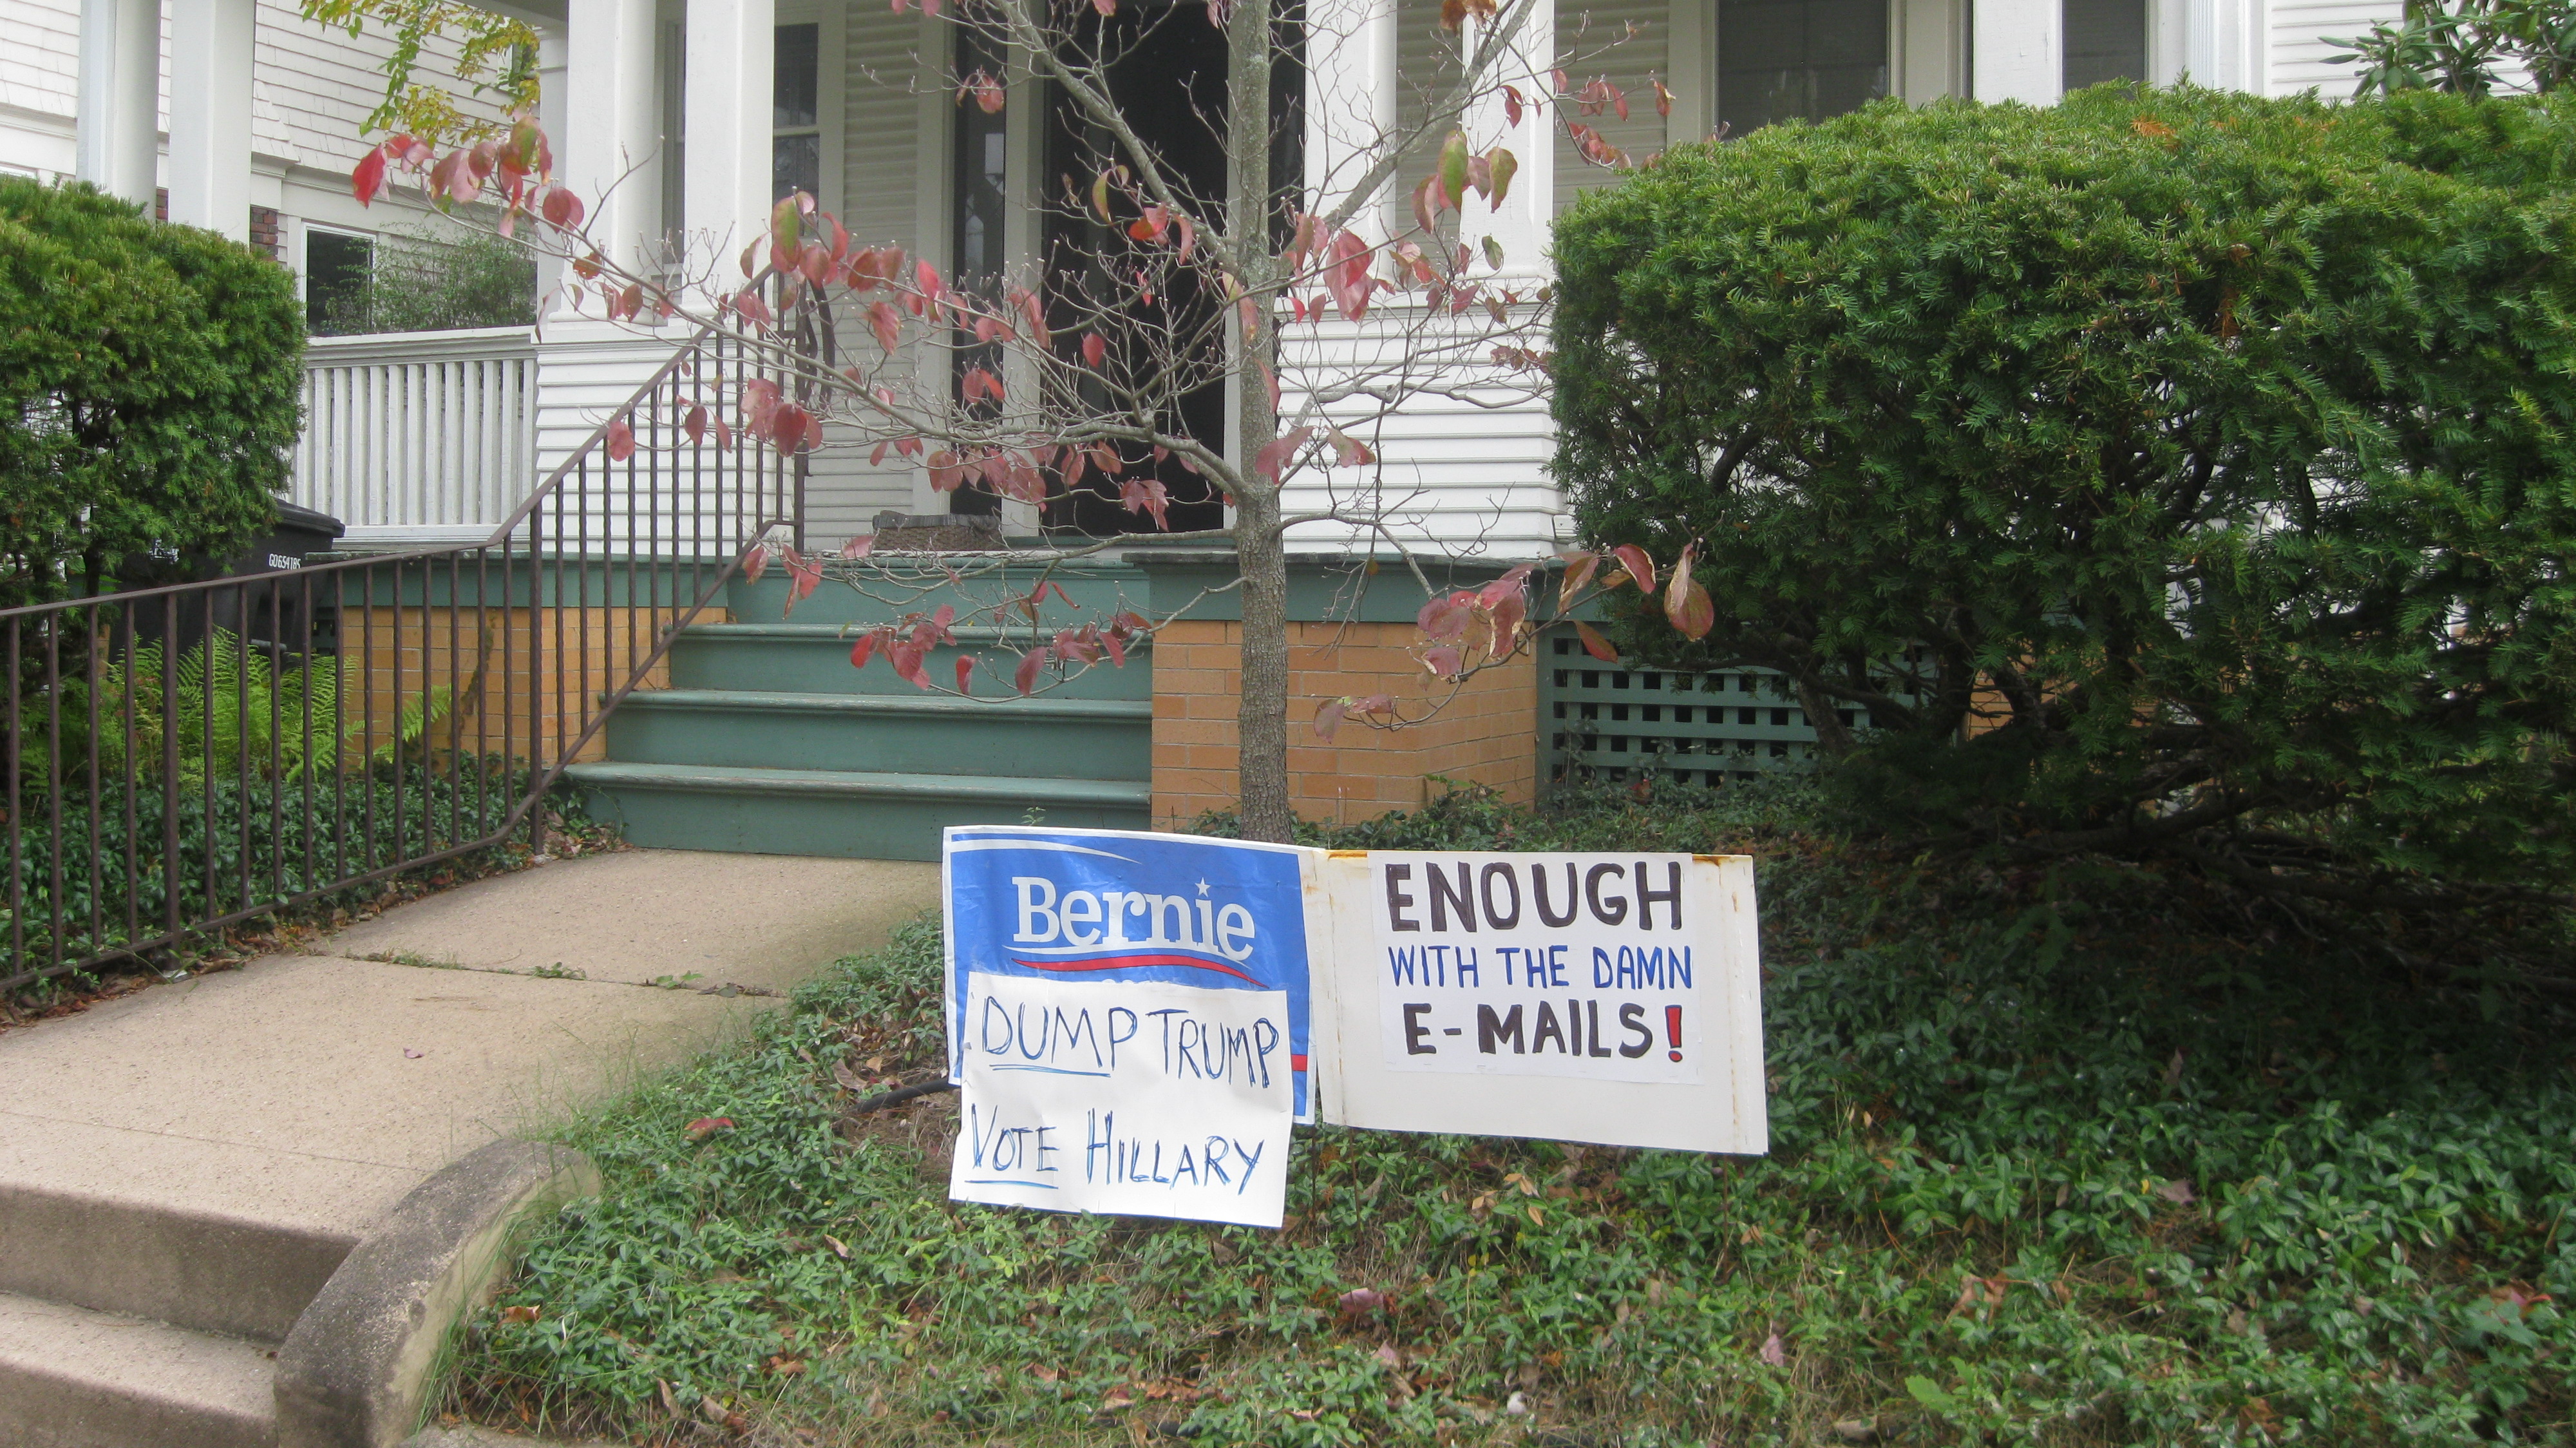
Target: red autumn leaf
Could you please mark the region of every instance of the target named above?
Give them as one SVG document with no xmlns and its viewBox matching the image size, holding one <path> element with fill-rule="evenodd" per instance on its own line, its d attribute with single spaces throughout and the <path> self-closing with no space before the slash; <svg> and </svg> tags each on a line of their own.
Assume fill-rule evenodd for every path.
<svg viewBox="0 0 2576 1448">
<path fill-rule="evenodd" d="M 1028 650 L 1015 668 L 1013 678 L 1014 688 L 1018 694 L 1025 696 L 1032 693 L 1040 670 L 1046 662 L 1049 650 L 1043 646 Z"/>
<path fill-rule="evenodd" d="M 370 149 L 353 170 L 351 177 L 352 194 L 362 205 L 369 205 L 382 190 L 386 180 L 386 157 L 384 148 L 380 146 Z"/>
<path fill-rule="evenodd" d="M 1276 484 L 1282 481 L 1284 469 L 1302 448 L 1314 430 L 1311 425 L 1302 425 L 1276 438 L 1258 450 L 1255 460 L 1256 468 Z"/>
<path fill-rule="evenodd" d="M 1693 641 L 1704 638 L 1714 625 L 1713 601 L 1706 588 L 1697 581 L 1692 572 L 1696 543 L 1685 548 L 1673 571 L 1664 599 L 1664 607 L 1667 618 L 1674 628 Z"/>
<path fill-rule="evenodd" d="M 1088 332 L 1082 337 L 1081 354 L 1085 365 L 1096 370 L 1100 368 L 1106 356 L 1107 346 L 1105 339 L 1096 332 Z"/>
<path fill-rule="evenodd" d="M 712 1135 L 734 1129 L 735 1123 L 728 1117 L 703 1117 L 690 1122 L 684 1129 L 686 1135 L 692 1140 L 701 1141 Z"/>
<path fill-rule="evenodd" d="M 1336 466 L 1364 466 L 1375 461 L 1375 454 L 1368 445 L 1336 429 L 1327 430 L 1336 452 Z"/>
<path fill-rule="evenodd" d="M 1102 635 L 1102 643 L 1114 666 L 1123 669 L 1126 658 L 1123 631 L 1114 628 Z"/>
<path fill-rule="evenodd" d="M 1620 661 L 1615 649 L 1590 624 L 1578 622 L 1576 626 L 1579 639 L 1587 652 L 1602 662 L 1616 664 Z"/>
<path fill-rule="evenodd" d="M 1560 600 L 1572 600 L 1593 577 L 1601 560 L 1600 555 L 1592 552 L 1577 550 L 1559 556 L 1568 567 L 1560 589 Z"/>
<path fill-rule="evenodd" d="M 1651 558 L 1642 547 L 1632 544 L 1623 544 L 1612 549 L 1611 553 L 1642 592 L 1651 597 L 1655 591 L 1657 573 Z M 1614 586 L 1617 580 L 1613 578 L 1604 586 Z"/>
<path fill-rule="evenodd" d="M 632 457 L 638 448 L 629 419 L 622 415 L 611 421 L 606 432 L 605 443 L 608 456 L 613 461 L 623 462 Z"/>
<path fill-rule="evenodd" d="M 1344 699 L 1329 699 L 1318 708 L 1313 724 L 1315 735 L 1327 742 L 1331 741 L 1348 709 L 1348 701 Z"/>
<path fill-rule="evenodd" d="M 585 215 L 585 208 L 578 196 L 567 187 L 558 185 L 549 189 L 542 203 L 541 214 L 549 224 L 559 229 L 569 231 L 580 227 Z"/>
<path fill-rule="evenodd" d="M 706 409 L 701 405 L 693 404 L 685 415 L 683 421 L 683 428 L 693 443 L 703 441 L 708 430 L 709 420 Z"/>
<path fill-rule="evenodd" d="M 1489 616 L 1491 635 L 1488 652 L 1498 656 L 1508 654 L 1517 644 L 1519 630 L 1526 615 L 1526 602 L 1520 595 L 1514 594 L 1491 606 Z"/>
<path fill-rule="evenodd" d="M 900 342 L 901 315 L 890 301 L 880 300 L 870 306 L 868 313 L 870 328 L 881 347 L 888 355 L 897 350 Z"/>
<path fill-rule="evenodd" d="M 1389 1306 L 1391 1300 L 1388 1295 L 1377 1290 L 1363 1287 L 1351 1289 L 1340 1294 L 1336 1300 L 1339 1308 L 1344 1315 L 1357 1316 L 1382 1310 Z"/>
<path fill-rule="evenodd" d="M 863 669 L 873 657 L 882 639 L 881 633 L 876 630 L 869 630 L 858 637 L 851 651 L 850 660 L 853 667 Z"/>
<path fill-rule="evenodd" d="M 971 680 L 974 667 L 974 661 L 971 656 L 960 655 L 955 662 L 956 690 L 962 694 L 971 694 Z"/>
<path fill-rule="evenodd" d="M 875 539 L 873 534 L 857 536 L 846 542 L 840 552 L 840 556 L 846 559 L 864 558 L 871 555 Z"/>
<path fill-rule="evenodd" d="M 747 552 L 745 563 L 745 581 L 755 582 L 760 578 L 767 568 L 772 553 L 768 544 L 757 544 Z"/>
<path fill-rule="evenodd" d="M 1519 128 L 1523 117 L 1524 101 L 1516 87 L 1508 84 L 1503 87 L 1505 112 L 1507 123 L 1512 128 Z"/>
<path fill-rule="evenodd" d="M 734 447 L 732 430 L 726 421 L 718 415 L 712 422 L 713 435 L 716 446 L 721 450 L 730 450 Z"/>
<path fill-rule="evenodd" d="M 500 1313 L 499 1320 L 507 1324 L 532 1324 L 540 1320 L 541 1310 L 538 1306 L 521 1304 L 507 1307 Z"/>
<path fill-rule="evenodd" d="M 1456 677 L 1463 670 L 1463 657 L 1460 650 L 1454 646 L 1443 645 L 1425 650 L 1422 660 L 1426 668 L 1437 677 L 1445 679 Z"/>
<path fill-rule="evenodd" d="M 1463 634 L 1472 611 L 1473 595 L 1460 592 L 1432 598 L 1417 613 L 1417 626 L 1430 638 L 1441 640 L 1455 639 Z"/>
</svg>

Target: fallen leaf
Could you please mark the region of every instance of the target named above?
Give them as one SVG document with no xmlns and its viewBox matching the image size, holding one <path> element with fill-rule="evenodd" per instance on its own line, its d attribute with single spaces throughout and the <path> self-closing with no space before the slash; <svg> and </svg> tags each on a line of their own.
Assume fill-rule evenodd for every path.
<svg viewBox="0 0 2576 1448">
<path fill-rule="evenodd" d="M 1834 1421 L 1832 1431 L 1843 1441 L 1855 1443 L 1868 1443 L 1877 1441 L 1878 1432 L 1874 1419 L 1860 1418 Z"/>
<path fill-rule="evenodd" d="M 528 1324 L 539 1320 L 542 1308 L 532 1305 L 513 1305 L 504 1309 L 500 1315 L 500 1320 L 505 1323 Z"/>
<path fill-rule="evenodd" d="M 824 1234 L 821 1239 L 833 1253 L 838 1257 L 845 1260 L 850 1257 L 850 1251 L 844 1243 L 829 1234 Z"/>
<path fill-rule="evenodd" d="M 425 1052 L 406 1047 L 403 1051 L 405 1059 L 420 1059 L 425 1056 Z"/>
<path fill-rule="evenodd" d="M 2183 1178 L 2173 1178 L 2154 1189 L 2154 1194 L 2177 1205 L 2188 1205 L 2197 1199 L 2190 1180 Z"/>
<path fill-rule="evenodd" d="M 692 1141 L 702 1141 L 716 1133 L 733 1130 L 734 1124 L 730 1118 L 720 1117 L 703 1117 L 689 1123 L 684 1131 Z"/>
<path fill-rule="evenodd" d="M 1042 1382 L 1053 1383 L 1060 1379 L 1061 1373 L 1056 1369 L 1049 1366 L 1037 1365 L 1030 1369 L 1032 1375 Z"/>
<path fill-rule="evenodd" d="M 1760 1360 L 1773 1367 L 1785 1367 L 1786 1362 L 1784 1345 L 1779 1335 L 1775 1332 L 1767 1336 L 1759 1351 Z"/>
<path fill-rule="evenodd" d="M 767 1365 L 773 1373 L 782 1376 L 793 1376 L 803 1374 L 807 1364 L 801 1359 L 781 1355 L 768 1358 Z"/>
<path fill-rule="evenodd" d="M 1375 1289 L 1356 1288 L 1343 1292 L 1337 1299 L 1338 1306 L 1345 1315 L 1356 1316 L 1385 1309 L 1389 1302 L 1389 1297 Z"/>
</svg>

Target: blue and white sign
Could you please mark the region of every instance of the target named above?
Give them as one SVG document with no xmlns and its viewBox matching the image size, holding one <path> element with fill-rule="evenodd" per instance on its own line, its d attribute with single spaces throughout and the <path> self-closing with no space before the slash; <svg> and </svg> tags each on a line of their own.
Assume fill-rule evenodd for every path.
<svg viewBox="0 0 2576 1448">
<path fill-rule="evenodd" d="M 1313 850 L 1162 834 L 992 826 L 949 828 L 944 846 L 950 1074 L 963 1093 L 950 1195 L 963 1201 L 1275 1225 L 1281 1220 L 1290 1122 L 1311 1118 L 1313 1095 L 1307 1072 Z"/>
</svg>

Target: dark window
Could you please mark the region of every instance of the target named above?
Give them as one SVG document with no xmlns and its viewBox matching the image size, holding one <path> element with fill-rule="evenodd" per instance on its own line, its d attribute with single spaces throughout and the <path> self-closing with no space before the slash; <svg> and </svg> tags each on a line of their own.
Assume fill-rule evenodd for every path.
<svg viewBox="0 0 2576 1448">
<path fill-rule="evenodd" d="M 1718 11 L 1718 118 L 1729 134 L 1740 135 L 1764 125 L 1789 120 L 1819 121 L 1854 110 L 1888 92 L 1888 0 L 1720 0 Z"/>
<path fill-rule="evenodd" d="M 308 329 L 317 334 L 344 334 L 368 331 L 368 322 L 363 313 L 374 262 L 375 242 L 370 238 L 309 229 L 305 238 L 305 282 Z"/>
<path fill-rule="evenodd" d="M 2064 42 L 2062 77 L 2064 90 L 2072 91 L 2111 81 L 2140 81 L 2146 79 L 2147 32 L 2145 0 L 2063 0 Z"/>
<path fill-rule="evenodd" d="M 800 190 L 819 196 L 821 181 L 821 151 L 819 125 L 819 27 L 814 24 L 776 26 L 774 36 L 773 107 L 773 198 L 783 198 Z"/>
</svg>

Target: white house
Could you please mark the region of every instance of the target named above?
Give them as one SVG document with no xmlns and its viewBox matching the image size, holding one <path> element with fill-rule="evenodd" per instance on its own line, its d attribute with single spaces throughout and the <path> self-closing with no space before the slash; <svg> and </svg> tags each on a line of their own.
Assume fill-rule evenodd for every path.
<svg viewBox="0 0 2576 1448">
<path fill-rule="evenodd" d="M 493 0 L 543 36 L 544 116 L 564 177 L 589 196 L 618 181 L 598 226 L 643 256 L 672 234 L 742 237 L 760 226 L 774 192 L 807 187 L 865 243 L 894 243 L 962 270 L 997 270 L 1037 254 L 1047 145 L 1036 79 L 1012 74 L 1013 103 L 992 116 L 953 97 L 955 27 L 883 0 Z M 1638 96 L 1627 120 L 1599 117 L 1606 139 L 1632 154 L 1790 116 L 1823 117 L 1881 95 L 2051 101 L 2066 88 L 2117 77 L 2194 80 L 2276 94 L 2351 87 L 2328 42 L 2400 14 L 2398 0 L 1552 0 L 1555 59 L 1584 76 L 1604 72 Z M 267 244 L 307 281 L 367 265 L 369 239 L 406 215 L 359 208 L 346 189 L 362 119 L 381 93 L 382 37 L 355 38 L 302 19 L 289 0 L 0 0 L 0 169 L 80 177 L 139 201 L 164 188 L 170 217 Z M 350 518 L 358 540 L 423 542 L 474 535 L 581 440 L 676 344 L 561 315 L 535 340 L 487 336 L 360 339 L 316 347 L 315 438 L 303 461 L 303 500 Z M 1540 469 L 1549 444 L 1544 410 L 1422 405 L 1381 449 L 1392 481 L 1417 496 L 1428 531 L 1509 555 L 1545 552 L 1564 532 L 1558 499 Z M 1309 172 L 1319 176 L 1335 116 L 1401 121 L 1442 42 L 1433 0 L 1309 0 L 1347 39 L 1308 56 Z M 879 510 L 946 511 L 918 466 L 829 450 L 814 459 L 805 494 L 809 540 L 827 545 L 864 530 Z M 1524 168 L 1514 256 L 1536 258 L 1547 210 L 1617 175 L 1586 163 L 1556 127 L 1552 169 Z M 443 450 L 393 435 L 418 422 L 388 400 L 408 390 L 472 412 Z M 1657 79 L 1671 91 L 1668 116 L 1646 101 Z"/>
</svg>

